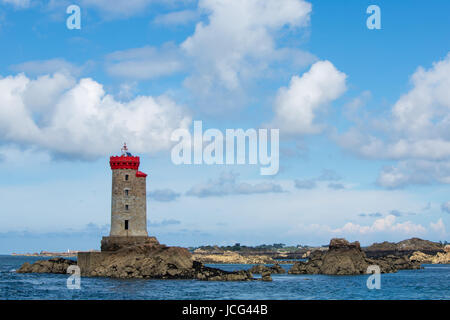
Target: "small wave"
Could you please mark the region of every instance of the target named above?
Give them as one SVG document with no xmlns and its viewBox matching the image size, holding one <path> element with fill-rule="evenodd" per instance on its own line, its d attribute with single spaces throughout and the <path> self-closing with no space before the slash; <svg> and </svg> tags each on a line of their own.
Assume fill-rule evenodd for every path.
<svg viewBox="0 0 450 320">
<path fill-rule="evenodd" d="M 12 269 L 8 272 L 15 273 L 16 271 L 16 269 Z"/>
</svg>

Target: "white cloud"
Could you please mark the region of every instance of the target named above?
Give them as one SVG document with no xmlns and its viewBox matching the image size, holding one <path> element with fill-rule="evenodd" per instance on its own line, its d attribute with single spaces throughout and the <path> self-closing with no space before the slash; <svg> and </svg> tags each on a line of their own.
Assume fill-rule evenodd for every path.
<svg viewBox="0 0 450 320">
<path fill-rule="evenodd" d="M 167 43 L 160 48 L 150 47 L 149 46 L 122 51 L 118 51 L 110 54 L 106 57 L 107 61 L 107 65 L 106 68 L 109 74 L 115 76 L 142 80 L 145 79 L 151 79 L 172 74 L 181 71 L 183 68 L 183 62 L 177 47 L 170 43 Z"/>
<path fill-rule="evenodd" d="M 33 147 L 23 149 L 16 146 L 10 145 L 0 146 L 0 162 L 4 167 L 13 168 L 20 168 L 20 170 L 24 170 L 24 168 L 30 169 L 34 167 L 33 166 L 46 164 L 51 162 L 51 158 L 48 153 Z"/>
<path fill-rule="evenodd" d="M 346 75 L 335 68 L 335 67 L 330 61 L 319 61 L 312 65 L 309 71 L 304 73 L 301 77 L 293 76 L 288 88 L 281 88 L 278 92 L 275 104 L 275 117 L 273 125 L 277 127 L 282 128 L 284 132 L 291 134 L 311 134 L 320 132 L 323 126 L 316 123 L 315 120 L 319 112 L 331 102 L 341 96 L 346 91 Z"/>
<path fill-rule="evenodd" d="M 215 90 L 239 91 L 248 79 L 259 76 L 271 61 L 288 52 L 278 50 L 275 43 L 274 32 L 284 27 L 288 27 L 292 29 L 308 25 L 311 11 L 311 4 L 303 0 L 251 0 L 239 1 L 217 0 L 200 0 L 198 6 L 200 11 L 208 14 L 208 23 L 198 22 L 194 34 L 186 39 L 181 45 L 182 50 L 192 59 L 195 71 L 185 82 L 186 86 L 201 96 L 208 96 Z M 302 57 L 310 62 L 311 56 Z"/>
<path fill-rule="evenodd" d="M 425 234 L 427 230 L 421 225 L 412 223 L 411 221 L 408 221 L 401 223 L 396 222 L 396 217 L 393 215 L 389 215 L 383 218 L 375 220 L 373 224 L 368 226 L 364 226 L 350 222 L 345 224 L 342 228 L 338 228 L 331 231 L 337 234 L 366 234 L 370 233 L 393 232 L 402 234 L 406 236 L 415 236 Z"/>
<path fill-rule="evenodd" d="M 450 183 L 450 136 L 448 129 L 450 122 L 450 63 L 450 53 L 443 59 L 433 64 L 431 68 L 425 69 L 420 66 L 411 78 L 412 88 L 405 94 L 401 96 L 393 106 L 389 117 L 381 119 L 377 116 L 372 122 L 360 124 L 358 128 L 353 128 L 337 138 L 338 143 L 345 148 L 349 149 L 366 158 L 398 160 L 398 164 L 384 169 L 378 180 L 379 184 L 383 186 L 394 187 L 415 183 L 430 183 L 435 182 Z"/>
<path fill-rule="evenodd" d="M 442 218 L 441 218 L 435 223 L 431 222 L 430 224 L 430 228 L 436 233 L 442 237 L 446 237 L 447 235 L 446 228 L 443 222 Z"/>
<path fill-rule="evenodd" d="M 34 80 L 28 78 L 22 74 L 0 78 L 0 116 L 0 138 L 5 142 L 39 147 L 53 152 L 85 158 L 96 157 L 114 152 L 126 140 L 134 152 L 155 152 L 169 148 L 171 144 L 170 135 L 174 129 L 188 127 L 191 120 L 183 109 L 167 97 L 139 96 L 125 103 L 117 101 L 110 95 L 106 94 L 101 84 L 89 78 L 76 81 L 68 76 L 61 74 L 40 77 Z"/>
<path fill-rule="evenodd" d="M 446 161 L 411 160 L 406 161 L 400 161 L 397 165 L 384 167 L 380 173 L 377 182 L 378 185 L 389 188 L 397 188 L 412 184 L 431 184 L 437 182 L 446 184 L 450 183 L 450 162 Z"/>
</svg>

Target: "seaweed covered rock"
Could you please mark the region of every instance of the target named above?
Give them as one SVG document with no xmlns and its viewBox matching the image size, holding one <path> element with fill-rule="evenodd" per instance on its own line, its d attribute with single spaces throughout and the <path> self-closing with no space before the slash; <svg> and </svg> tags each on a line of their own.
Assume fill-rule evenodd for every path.
<svg viewBox="0 0 450 320">
<path fill-rule="evenodd" d="M 265 272 L 269 272 L 271 274 L 284 274 L 286 271 L 278 264 L 276 264 L 272 266 L 265 266 L 260 264 L 252 267 L 247 271 L 249 271 L 254 274 L 261 274 Z"/>
<path fill-rule="evenodd" d="M 194 261 L 193 266 L 194 274 L 194 278 L 199 280 L 212 281 L 245 281 L 254 280 L 252 273 L 248 271 L 244 270 L 230 272 L 214 268 L 204 266 L 201 262 Z"/>
<path fill-rule="evenodd" d="M 53 258 L 48 260 L 39 260 L 31 264 L 26 262 L 15 272 L 20 273 L 50 273 L 63 274 L 67 273 L 67 268 L 71 265 L 75 265 L 78 263 L 73 260 L 61 258 Z"/>
</svg>

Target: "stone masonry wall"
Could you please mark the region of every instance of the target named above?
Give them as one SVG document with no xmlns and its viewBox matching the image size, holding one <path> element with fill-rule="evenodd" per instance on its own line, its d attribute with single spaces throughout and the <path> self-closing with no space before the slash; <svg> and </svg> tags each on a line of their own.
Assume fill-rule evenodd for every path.
<svg viewBox="0 0 450 320">
<path fill-rule="evenodd" d="M 110 236 L 148 236 L 146 225 L 146 177 L 136 177 L 136 170 L 130 169 L 116 169 L 112 171 L 112 191 L 111 214 L 111 229 Z M 128 230 L 125 229 L 125 220 L 128 220 Z M 128 174 L 128 180 L 124 177 Z M 125 190 L 129 190 L 127 195 Z M 128 204 L 128 210 L 125 208 Z"/>
</svg>

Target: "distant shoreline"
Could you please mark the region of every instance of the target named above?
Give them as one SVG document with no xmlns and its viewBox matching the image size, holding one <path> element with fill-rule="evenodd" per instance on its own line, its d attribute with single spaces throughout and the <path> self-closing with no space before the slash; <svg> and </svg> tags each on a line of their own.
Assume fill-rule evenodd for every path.
<svg viewBox="0 0 450 320">
<path fill-rule="evenodd" d="M 51 252 L 43 251 L 39 253 L 11 253 L 12 256 L 21 256 L 40 257 L 77 257 L 78 252 L 81 252 L 79 251 L 57 252 Z M 99 252 L 99 250 L 86 250 L 89 252 Z M 82 251 L 85 252 L 87 251 Z"/>
</svg>

